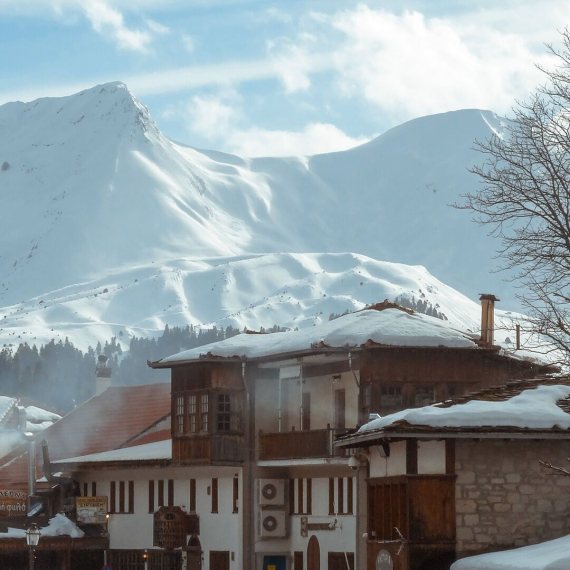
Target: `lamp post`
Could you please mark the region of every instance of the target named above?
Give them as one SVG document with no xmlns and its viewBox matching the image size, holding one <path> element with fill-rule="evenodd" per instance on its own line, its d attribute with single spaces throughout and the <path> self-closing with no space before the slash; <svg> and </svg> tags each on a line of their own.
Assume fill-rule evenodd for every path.
<svg viewBox="0 0 570 570">
<path fill-rule="evenodd" d="M 34 564 L 35 560 L 34 555 L 34 548 L 38 545 L 41 533 L 36 523 L 32 523 L 26 531 L 26 541 L 29 548 L 29 569 L 34 570 Z"/>
</svg>

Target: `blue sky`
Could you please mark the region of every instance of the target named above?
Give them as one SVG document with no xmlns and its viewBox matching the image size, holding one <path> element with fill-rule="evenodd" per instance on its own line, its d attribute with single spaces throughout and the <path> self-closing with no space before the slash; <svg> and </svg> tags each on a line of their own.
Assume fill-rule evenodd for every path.
<svg viewBox="0 0 570 570">
<path fill-rule="evenodd" d="M 70 94 L 102 82 L 122 80 L 147 107 L 165 135 L 198 147 L 213 148 L 244 155 L 272 155 L 307 154 L 344 149 L 364 141 L 408 119 L 427 114 L 465 108 L 487 108 L 505 115 L 516 99 L 524 99 L 541 79 L 534 63 L 550 64 L 543 43 L 559 41 L 557 31 L 568 25 L 570 1 L 482 0 L 477 2 L 435 0 L 406 2 L 333 0 L 160 0 L 0 0 L 0 102 Z"/>
</svg>

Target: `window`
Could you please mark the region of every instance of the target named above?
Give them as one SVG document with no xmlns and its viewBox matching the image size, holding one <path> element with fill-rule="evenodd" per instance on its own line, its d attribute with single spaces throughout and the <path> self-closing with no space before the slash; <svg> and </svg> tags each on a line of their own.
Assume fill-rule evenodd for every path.
<svg viewBox="0 0 570 570">
<path fill-rule="evenodd" d="M 354 502 L 354 477 L 341 477 L 339 478 L 329 478 L 329 515 L 340 514 L 353 514 Z"/>
<path fill-rule="evenodd" d="M 239 511 L 239 481 L 238 477 L 234 477 L 233 480 L 233 513 L 238 513 Z"/>
<path fill-rule="evenodd" d="M 289 498 L 290 514 L 312 514 L 312 478 L 299 478 L 297 479 L 290 479 Z"/>
<path fill-rule="evenodd" d="M 154 480 L 149 480 L 149 513 L 154 513 L 155 509 L 155 498 L 154 496 L 155 484 Z"/>
<path fill-rule="evenodd" d="M 309 431 L 311 428 L 311 396 L 310 392 L 303 392 L 302 397 L 301 425 L 301 430 L 305 431 Z"/>
<path fill-rule="evenodd" d="M 211 499 L 212 505 L 211 512 L 214 513 L 218 513 L 218 481 L 217 477 L 212 479 L 211 492 Z"/>
<path fill-rule="evenodd" d="M 380 389 L 380 412 L 382 416 L 402 409 L 403 405 L 401 386 L 395 385 L 382 385 Z"/>
<path fill-rule="evenodd" d="M 189 509 L 190 513 L 195 513 L 196 511 L 196 479 L 190 479 L 190 490 L 189 505 Z"/>
<path fill-rule="evenodd" d="M 128 486 L 125 481 L 118 481 L 118 497 L 117 494 L 117 484 L 115 481 L 111 481 L 110 486 L 110 507 L 109 509 L 111 513 L 124 514 L 134 514 L 134 481 L 128 481 Z"/>
<path fill-rule="evenodd" d="M 229 431 L 231 426 L 230 425 L 231 411 L 230 402 L 230 398 L 229 394 L 218 394 L 217 422 L 217 431 Z"/>
<path fill-rule="evenodd" d="M 188 407 L 189 429 L 190 433 L 196 433 L 198 430 L 197 402 L 197 396 L 194 394 L 188 396 L 187 400 L 188 402 Z"/>
<path fill-rule="evenodd" d="M 420 407 L 429 405 L 435 402 L 436 400 L 435 388 L 432 386 L 423 387 L 425 386 L 417 386 L 415 392 L 415 406 Z"/>
<path fill-rule="evenodd" d="M 209 393 L 202 393 L 200 397 L 200 432 L 208 432 L 209 424 L 208 420 L 209 412 Z"/>
<path fill-rule="evenodd" d="M 169 479 L 168 482 L 168 506 L 174 506 L 174 480 Z"/>
<path fill-rule="evenodd" d="M 177 433 L 181 434 L 184 433 L 185 428 L 184 423 L 185 416 L 184 413 L 184 396 L 176 396 L 176 417 Z"/>
</svg>

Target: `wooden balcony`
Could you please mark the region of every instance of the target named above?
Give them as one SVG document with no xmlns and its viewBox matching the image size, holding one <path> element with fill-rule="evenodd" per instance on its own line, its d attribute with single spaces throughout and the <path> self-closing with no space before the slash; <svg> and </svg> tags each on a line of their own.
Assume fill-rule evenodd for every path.
<svg viewBox="0 0 570 570">
<path fill-rule="evenodd" d="M 226 464 L 230 465 L 235 464 L 242 463 L 244 459 L 243 446 L 243 436 L 239 435 L 209 435 L 186 436 L 174 437 L 172 441 L 172 457 L 174 465 L 222 465 Z"/>
<path fill-rule="evenodd" d="M 259 460 L 301 459 L 306 458 L 326 458 L 336 456 L 344 457 L 347 452 L 343 449 L 337 449 L 333 447 L 334 438 L 347 430 L 338 430 L 328 427 L 324 429 L 301 431 L 295 431 L 275 433 L 263 433 L 260 429 L 259 436 Z"/>
</svg>

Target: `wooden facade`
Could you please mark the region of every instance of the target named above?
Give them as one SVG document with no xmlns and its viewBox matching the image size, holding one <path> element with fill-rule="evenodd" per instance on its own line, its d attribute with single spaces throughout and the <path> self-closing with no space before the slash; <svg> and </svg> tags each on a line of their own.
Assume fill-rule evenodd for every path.
<svg viewBox="0 0 570 570">
<path fill-rule="evenodd" d="M 374 570 L 377 556 L 382 549 L 392 553 L 395 570 L 416 570 L 432 568 L 444 568 L 455 558 L 455 475 L 406 475 L 401 476 L 369 479 L 368 484 L 368 570 Z"/>
<path fill-rule="evenodd" d="M 294 430 L 288 432 L 268 433 L 259 432 L 259 460 L 272 460 L 296 458 L 324 458 L 336 456 L 345 456 L 346 452 L 342 449 L 333 447 L 334 438 L 346 431 L 334 429 L 329 426 L 324 429 L 302 431 Z"/>
</svg>

